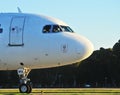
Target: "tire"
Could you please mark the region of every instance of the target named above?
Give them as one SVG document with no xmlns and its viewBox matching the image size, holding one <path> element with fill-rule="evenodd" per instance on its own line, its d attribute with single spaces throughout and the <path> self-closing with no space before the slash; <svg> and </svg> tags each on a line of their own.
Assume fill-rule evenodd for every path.
<svg viewBox="0 0 120 95">
<path fill-rule="evenodd" d="M 20 94 L 21 93 L 29 93 L 30 91 L 30 86 L 27 84 L 21 84 L 19 87 Z"/>
<path fill-rule="evenodd" d="M 31 93 L 32 91 L 32 86 L 29 84 L 27 84 L 29 88 L 28 92 L 26 93 Z"/>
</svg>

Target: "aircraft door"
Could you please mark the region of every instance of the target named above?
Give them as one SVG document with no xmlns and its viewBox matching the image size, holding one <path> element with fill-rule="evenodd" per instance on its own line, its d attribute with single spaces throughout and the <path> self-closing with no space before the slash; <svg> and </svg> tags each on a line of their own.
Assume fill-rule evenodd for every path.
<svg viewBox="0 0 120 95">
<path fill-rule="evenodd" d="M 25 17 L 13 17 L 11 21 L 10 27 L 9 40 L 9 46 L 23 46 L 24 45 L 23 40 L 24 24 L 25 24 Z"/>
</svg>

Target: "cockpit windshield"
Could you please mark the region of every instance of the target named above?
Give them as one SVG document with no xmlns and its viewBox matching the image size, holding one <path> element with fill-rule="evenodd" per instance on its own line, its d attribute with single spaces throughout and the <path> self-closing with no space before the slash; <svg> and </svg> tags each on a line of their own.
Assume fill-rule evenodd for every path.
<svg viewBox="0 0 120 95">
<path fill-rule="evenodd" d="M 61 30 L 60 26 L 56 25 L 53 25 L 52 32 L 54 33 L 58 32 L 62 32 L 62 28 Z"/>
<path fill-rule="evenodd" d="M 49 33 L 51 30 L 51 25 L 46 25 L 45 27 L 44 25 L 43 32 L 44 33 Z"/>
<path fill-rule="evenodd" d="M 69 26 L 57 25 L 45 25 L 43 28 L 43 33 L 52 33 L 65 32 L 73 32 L 73 31 Z"/>
<path fill-rule="evenodd" d="M 73 30 L 68 26 L 61 26 L 61 27 L 64 33 L 65 32 L 73 32 Z"/>
</svg>

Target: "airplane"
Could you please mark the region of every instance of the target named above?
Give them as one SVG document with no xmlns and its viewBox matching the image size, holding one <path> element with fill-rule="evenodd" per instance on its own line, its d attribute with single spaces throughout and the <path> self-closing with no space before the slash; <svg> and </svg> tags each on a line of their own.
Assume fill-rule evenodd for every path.
<svg viewBox="0 0 120 95">
<path fill-rule="evenodd" d="M 42 15 L 27 13 L 0 13 L 0 70 L 16 70 L 20 80 L 19 91 L 22 93 L 31 93 L 32 91 L 32 86 L 29 78 L 27 77 L 31 70 L 33 69 L 44 68 L 48 68 L 66 65 L 82 61 L 91 55 L 93 51 L 93 44 L 86 38 L 74 32 L 69 26 L 69 25 L 60 20 L 56 18 Z"/>
</svg>

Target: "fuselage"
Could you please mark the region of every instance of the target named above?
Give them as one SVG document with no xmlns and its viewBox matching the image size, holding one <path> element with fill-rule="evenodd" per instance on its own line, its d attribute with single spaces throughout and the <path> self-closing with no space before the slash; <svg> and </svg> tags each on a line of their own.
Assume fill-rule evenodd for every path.
<svg viewBox="0 0 120 95">
<path fill-rule="evenodd" d="M 71 30 L 71 28 L 65 23 L 57 19 L 50 17 L 39 15 L 30 14 L 16 13 L 1 13 L 0 16 L 0 70 L 15 70 L 22 66 L 27 67 L 32 69 L 41 68 L 46 68 L 64 65 L 75 63 L 80 61 L 90 56 L 93 51 L 93 46 L 91 42 L 87 39 L 84 37 L 79 35 Z"/>
</svg>

